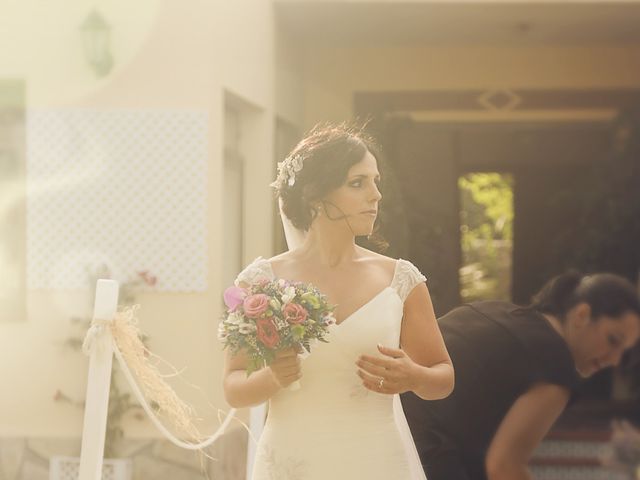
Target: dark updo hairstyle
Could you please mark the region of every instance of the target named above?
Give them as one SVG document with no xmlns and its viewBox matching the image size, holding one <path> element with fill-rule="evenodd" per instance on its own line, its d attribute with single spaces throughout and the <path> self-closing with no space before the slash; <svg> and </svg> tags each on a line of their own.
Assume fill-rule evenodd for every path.
<svg viewBox="0 0 640 480">
<path fill-rule="evenodd" d="M 339 125 L 321 124 L 316 126 L 296 145 L 287 158 L 302 158 L 302 168 L 295 176 L 295 183 L 291 186 L 286 182 L 280 182 L 276 188 L 278 196 L 282 199 L 282 210 L 296 228 L 307 231 L 316 215 L 311 203 L 321 199 L 327 194 L 343 184 L 351 167 L 360 162 L 368 151 L 376 157 L 378 149 L 372 138 L 361 128 L 344 123 Z"/>
<path fill-rule="evenodd" d="M 609 273 L 600 273 L 586 276 L 576 271 L 569 271 L 550 279 L 534 297 L 530 307 L 542 313 L 553 315 L 562 321 L 573 307 L 581 303 L 587 303 L 591 308 L 591 317 L 595 320 L 604 315 L 614 318 L 618 318 L 630 311 L 640 316 L 640 300 L 637 292 L 633 285 L 626 279 L 617 275 Z"/>
</svg>

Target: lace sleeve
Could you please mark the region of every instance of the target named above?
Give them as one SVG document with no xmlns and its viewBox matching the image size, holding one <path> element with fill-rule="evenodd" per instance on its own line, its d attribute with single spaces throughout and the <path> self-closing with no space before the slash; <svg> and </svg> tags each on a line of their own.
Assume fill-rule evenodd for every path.
<svg viewBox="0 0 640 480">
<path fill-rule="evenodd" d="M 421 283 L 426 281 L 426 277 L 410 262 L 402 259 L 397 260 L 396 270 L 392 284 L 392 287 L 395 289 L 402 300 L 404 302 L 414 287 Z"/>
<path fill-rule="evenodd" d="M 269 261 L 261 257 L 257 257 L 254 261 L 247 265 L 243 271 L 239 273 L 234 283 L 237 287 L 242 283 L 249 285 L 265 279 L 271 281 L 273 277 Z"/>
</svg>

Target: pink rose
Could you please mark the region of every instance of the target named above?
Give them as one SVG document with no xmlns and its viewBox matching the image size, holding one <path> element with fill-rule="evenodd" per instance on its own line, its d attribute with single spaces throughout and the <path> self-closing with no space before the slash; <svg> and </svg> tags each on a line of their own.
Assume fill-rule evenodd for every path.
<svg viewBox="0 0 640 480">
<path fill-rule="evenodd" d="M 280 338 L 276 327 L 274 323 L 272 318 L 261 318 L 256 321 L 257 333 L 257 337 L 266 347 L 271 348 L 275 348 L 279 342 Z"/>
<path fill-rule="evenodd" d="M 242 288 L 234 286 L 231 286 L 225 290 L 223 295 L 224 301 L 230 312 L 235 311 L 239 305 L 241 305 L 246 296 L 246 290 Z"/>
<path fill-rule="evenodd" d="M 283 308 L 283 312 L 285 320 L 292 324 L 300 324 L 304 322 L 307 318 L 308 314 L 305 308 L 298 304 L 290 303 Z"/>
<path fill-rule="evenodd" d="M 246 316 L 250 318 L 257 318 L 265 312 L 269 306 L 269 297 L 264 294 L 254 294 L 244 299 L 243 304 L 244 311 Z"/>
</svg>

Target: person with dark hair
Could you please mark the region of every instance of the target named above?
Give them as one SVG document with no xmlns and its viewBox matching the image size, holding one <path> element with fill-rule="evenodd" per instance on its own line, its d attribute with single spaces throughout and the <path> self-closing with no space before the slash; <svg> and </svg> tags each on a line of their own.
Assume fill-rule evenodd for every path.
<svg viewBox="0 0 640 480">
<path fill-rule="evenodd" d="M 636 343 L 640 335 L 640 301 L 632 284 L 617 275 L 603 273 L 585 276 L 573 271 L 551 279 L 534 298 L 529 307 L 520 307 L 506 302 L 488 301 L 468 304 L 452 310 L 438 321 L 456 371 L 456 386 L 448 398 L 432 402 L 425 402 L 411 393 L 402 394 L 402 404 L 428 480 L 530 479 L 527 464 L 533 452 L 565 407 L 572 391 L 582 377 L 588 377 L 601 369 L 617 365 L 625 351 Z"/>
<path fill-rule="evenodd" d="M 424 276 L 409 261 L 392 259 L 365 249 L 355 243 L 355 237 L 369 235 L 373 231 L 381 196 L 379 189 L 380 175 L 371 140 L 361 131 L 339 126 L 325 126 L 312 130 L 279 166 L 276 188 L 287 227 L 298 231 L 300 242 L 289 251 L 268 260 L 258 258 L 239 275 L 237 284 L 244 285 L 265 279 L 279 278 L 313 284 L 334 304 L 336 321 L 326 343 L 318 343 L 302 363 L 299 353 L 293 350 L 282 353 L 271 365 L 247 376 L 245 355 L 226 354 L 224 388 L 226 399 L 232 406 L 243 407 L 270 401 L 267 420 L 257 447 L 253 479 L 325 479 L 333 478 L 381 480 L 423 479 L 424 475 L 404 417 L 398 418 L 399 393 L 411 391 L 424 400 L 445 398 L 453 389 L 453 370 L 436 321 Z M 299 379 L 301 387 L 293 390 L 286 387 Z"/>
</svg>

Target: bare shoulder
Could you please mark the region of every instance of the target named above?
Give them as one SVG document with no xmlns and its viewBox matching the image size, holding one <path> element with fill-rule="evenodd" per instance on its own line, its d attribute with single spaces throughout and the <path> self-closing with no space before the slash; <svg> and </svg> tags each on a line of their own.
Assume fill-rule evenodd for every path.
<svg viewBox="0 0 640 480">
<path fill-rule="evenodd" d="M 282 253 L 281 253 L 270 258 L 268 260 L 270 263 L 275 264 L 286 263 L 292 259 L 292 251 L 286 251 Z"/>
<path fill-rule="evenodd" d="M 390 282 L 394 275 L 396 266 L 397 260 L 366 249 L 361 247 L 357 247 L 357 253 L 354 266 L 360 275 L 367 275 L 370 279 L 377 278 L 379 282 Z M 317 265 L 306 256 L 295 250 L 291 250 L 275 256 L 268 260 L 273 270 L 278 274 L 286 278 L 304 278 L 311 272 L 317 271 Z"/>
<path fill-rule="evenodd" d="M 361 259 L 388 265 L 395 265 L 397 259 L 387 256 L 381 254 L 365 248 L 363 247 L 358 247 L 357 251 Z"/>
<path fill-rule="evenodd" d="M 392 276 L 394 274 L 397 262 L 397 259 L 380 254 L 361 247 L 359 248 L 360 260 L 368 266 L 368 267 L 382 270 Z"/>
<path fill-rule="evenodd" d="M 292 269 L 295 271 L 296 266 L 299 261 L 298 257 L 295 253 L 295 251 L 287 251 L 280 254 L 274 256 L 268 259 L 268 263 L 269 262 L 273 270 L 281 272 L 285 272 L 289 273 Z"/>
</svg>

